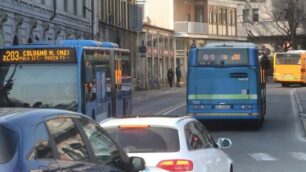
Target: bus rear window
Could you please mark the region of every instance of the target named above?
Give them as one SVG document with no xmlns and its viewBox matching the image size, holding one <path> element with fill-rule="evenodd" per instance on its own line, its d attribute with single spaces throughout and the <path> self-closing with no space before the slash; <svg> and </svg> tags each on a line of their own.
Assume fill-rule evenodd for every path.
<svg viewBox="0 0 306 172">
<path fill-rule="evenodd" d="M 233 49 L 225 48 L 222 48 L 218 49 L 201 49 L 197 50 L 197 53 L 196 66 L 232 66 L 249 65 L 249 60 L 248 53 L 247 49 L 239 49 L 237 48 Z"/>
<path fill-rule="evenodd" d="M 5 127 L 0 125 L 0 160 L 0 164 L 4 164 L 9 161 L 11 160 L 14 155 L 16 151 L 17 138 L 17 134 L 13 131 Z"/>
<path fill-rule="evenodd" d="M 287 54 L 276 54 L 276 59 L 275 63 L 278 64 L 287 64 L 291 65 L 289 64 L 293 65 L 300 64 L 300 54 L 291 54 L 285 53 Z"/>
</svg>

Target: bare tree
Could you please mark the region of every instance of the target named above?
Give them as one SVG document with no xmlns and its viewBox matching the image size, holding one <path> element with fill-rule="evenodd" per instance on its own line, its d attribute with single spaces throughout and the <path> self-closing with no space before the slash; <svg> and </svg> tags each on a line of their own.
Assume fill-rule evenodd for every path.
<svg viewBox="0 0 306 172">
<path fill-rule="evenodd" d="M 300 27 L 304 18 L 303 8 L 304 6 L 304 0 L 272 0 L 272 5 L 273 9 L 272 10 L 274 19 L 278 27 L 284 32 L 284 36 L 282 40 L 281 40 L 284 46 L 284 50 L 286 51 L 290 48 L 296 49 L 297 47 L 297 43 L 298 39 L 297 32 L 298 27 Z"/>
</svg>

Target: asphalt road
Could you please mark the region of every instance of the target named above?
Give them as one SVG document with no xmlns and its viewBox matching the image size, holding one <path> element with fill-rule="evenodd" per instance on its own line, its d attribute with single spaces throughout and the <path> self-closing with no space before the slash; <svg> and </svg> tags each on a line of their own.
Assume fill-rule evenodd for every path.
<svg viewBox="0 0 306 172">
<path fill-rule="evenodd" d="M 304 129 L 302 119 L 306 118 L 306 88 L 302 87 L 292 87 L 284 88 L 277 84 L 268 84 L 267 97 L 267 113 L 263 128 L 258 130 L 248 127 L 248 124 L 244 124 L 237 122 L 228 125 L 224 123 L 205 123 L 215 139 L 219 137 L 226 137 L 231 139 L 233 143 L 232 147 L 224 150 L 234 160 L 234 172 L 241 172 L 302 172 L 306 171 L 306 142 Z M 176 88 L 172 89 L 166 88 L 159 90 L 144 92 L 139 92 L 134 94 L 133 115 L 152 115 L 156 114 L 163 115 L 186 115 L 186 109 L 185 101 L 186 95 L 185 88 Z"/>
</svg>

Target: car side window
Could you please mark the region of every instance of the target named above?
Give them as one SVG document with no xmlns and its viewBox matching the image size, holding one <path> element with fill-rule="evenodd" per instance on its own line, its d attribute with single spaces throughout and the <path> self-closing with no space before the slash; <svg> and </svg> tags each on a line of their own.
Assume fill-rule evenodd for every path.
<svg viewBox="0 0 306 172">
<path fill-rule="evenodd" d="M 89 161 L 89 158 L 88 153 L 83 140 L 76 126 L 71 118 L 66 118 L 61 118 L 54 119 L 47 121 L 47 126 L 49 129 L 52 136 L 53 136 L 56 147 L 59 154 L 59 159 L 67 161 Z"/>
<path fill-rule="evenodd" d="M 212 137 L 209 133 L 209 132 L 204 126 L 204 125 L 199 122 L 195 122 L 194 125 L 195 123 L 195 127 L 199 132 L 199 133 L 201 136 L 203 140 L 206 144 L 207 146 L 205 147 L 214 147 L 215 142 L 214 141 Z"/>
<path fill-rule="evenodd" d="M 121 169 L 124 171 L 125 167 L 124 163 L 122 159 L 120 151 L 117 146 L 104 132 L 104 131 L 95 124 L 89 120 L 83 119 L 81 119 L 80 122 L 81 126 L 83 129 L 93 149 L 96 158 L 99 163 L 102 163 L 116 168 Z"/>
<path fill-rule="evenodd" d="M 195 124 L 194 122 L 189 122 L 185 127 L 185 135 L 187 143 L 188 149 L 191 150 L 203 149 L 205 148 L 210 147 L 210 143 L 204 138 L 202 136 L 199 130 Z"/>
<path fill-rule="evenodd" d="M 50 159 L 54 158 L 54 153 L 53 155 L 52 147 L 50 143 L 48 134 L 45 126 L 44 123 L 41 123 L 37 125 L 35 129 L 35 138 L 36 136 L 35 142 L 35 146 L 29 158 L 30 160 L 39 159 Z"/>
</svg>

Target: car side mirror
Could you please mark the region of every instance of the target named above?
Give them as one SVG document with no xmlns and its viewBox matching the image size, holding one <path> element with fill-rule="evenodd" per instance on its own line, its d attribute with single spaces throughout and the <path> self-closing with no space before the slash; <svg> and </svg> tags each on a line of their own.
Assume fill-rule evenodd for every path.
<svg viewBox="0 0 306 172">
<path fill-rule="evenodd" d="M 133 172 L 137 172 L 141 171 L 145 169 L 145 162 L 143 158 L 139 157 L 130 157 L 129 159 L 129 163 L 131 171 Z"/>
<path fill-rule="evenodd" d="M 231 147 L 232 143 L 230 139 L 226 138 L 218 138 L 217 143 L 218 147 L 222 149 Z"/>
</svg>

